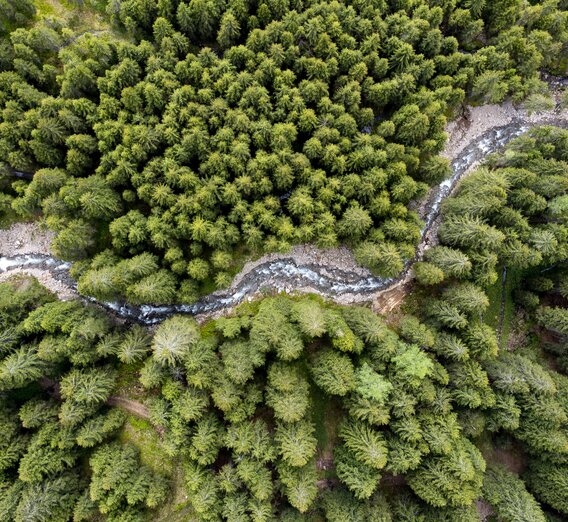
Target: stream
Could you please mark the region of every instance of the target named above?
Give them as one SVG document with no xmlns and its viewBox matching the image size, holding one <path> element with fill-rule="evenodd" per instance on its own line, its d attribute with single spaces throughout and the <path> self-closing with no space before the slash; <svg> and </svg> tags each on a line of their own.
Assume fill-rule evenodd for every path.
<svg viewBox="0 0 568 522">
<path fill-rule="evenodd" d="M 388 290 L 410 278 L 410 270 L 414 262 L 420 260 L 436 235 L 439 224 L 440 205 L 453 191 L 461 178 L 490 153 L 497 151 L 514 138 L 524 133 L 536 124 L 515 117 L 510 123 L 490 129 L 469 143 L 451 164 L 452 176 L 430 191 L 422 208 L 426 209 L 421 217 L 424 222 L 421 239 L 414 258 L 408 261 L 402 274 L 396 278 L 383 278 L 370 275 L 362 275 L 360 271 L 351 271 L 337 267 L 313 263 L 299 264 L 291 257 L 284 256 L 258 265 L 241 277 L 227 289 L 217 291 L 200 298 L 196 303 L 163 306 L 145 305 L 132 305 L 116 302 L 100 302 L 87 297 L 88 301 L 97 303 L 121 318 L 145 324 L 155 324 L 173 314 L 207 315 L 230 309 L 249 298 L 262 293 L 283 292 L 316 293 L 328 299 L 352 303 L 370 301 L 380 292 Z M 49 271 L 54 278 L 75 289 L 76 284 L 69 275 L 70 264 L 49 256 L 32 254 L 10 257 L 0 257 L 0 273 L 16 269 L 34 268 Z M 568 128 L 568 120 L 557 115 L 538 120 L 538 125 L 553 125 Z"/>
</svg>

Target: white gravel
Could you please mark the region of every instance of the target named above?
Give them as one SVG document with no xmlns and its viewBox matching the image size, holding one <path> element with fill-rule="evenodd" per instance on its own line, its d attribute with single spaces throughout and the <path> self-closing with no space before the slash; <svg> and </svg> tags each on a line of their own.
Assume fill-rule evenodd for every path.
<svg viewBox="0 0 568 522">
<path fill-rule="evenodd" d="M 56 235 L 45 227 L 37 222 L 24 222 L 13 224 L 9 229 L 0 229 L 0 255 L 9 257 L 26 254 L 39 254 L 50 255 L 50 250 L 51 242 Z"/>
<path fill-rule="evenodd" d="M 448 137 L 445 148 L 441 155 L 451 161 L 457 158 L 463 149 L 473 141 L 492 128 L 506 125 L 517 119 L 522 119 L 532 124 L 536 124 L 547 119 L 552 115 L 550 111 L 528 114 L 526 110 L 514 106 L 509 100 L 501 104 L 491 104 L 473 107 L 469 106 L 465 108 L 464 115 L 450 122 L 445 126 Z M 568 117 L 568 110 L 564 109 L 553 115 L 559 117 Z"/>
<path fill-rule="evenodd" d="M 337 268 L 342 270 L 360 275 L 362 278 L 371 276 L 371 271 L 357 264 L 353 254 L 347 247 L 343 246 L 335 248 L 321 249 L 311 244 L 303 244 L 292 247 L 290 251 L 286 253 L 279 253 L 267 254 L 255 260 L 248 261 L 232 281 L 230 288 L 238 287 L 238 285 L 246 275 L 262 264 L 275 261 L 282 259 L 292 259 L 296 264 L 301 266 L 312 265 L 317 265 L 321 267 Z"/>
<path fill-rule="evenodd" d="M 79 297 L 73 289 L 69 287 L 64 283 L 55 279 L 48 270 L 44 270 L 35 268 L 17 268 L 0 274 L 0 282 L 4 282 L 10 278 L 19 274 L 26 274 L 34 277 L 45 287 L 57 295 L 59 299 L 64 301 Z"/>
</svg>

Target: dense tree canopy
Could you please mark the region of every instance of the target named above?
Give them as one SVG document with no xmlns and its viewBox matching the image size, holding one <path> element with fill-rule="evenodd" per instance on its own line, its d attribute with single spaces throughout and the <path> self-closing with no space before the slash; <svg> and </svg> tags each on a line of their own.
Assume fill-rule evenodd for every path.
<svg viewBox="0 0 568 522">
<path fill-rule="evenodd" d="M 503 264 L 527 281 L 517 299 L 548 339 L 545 348 L 558 356 L 558 369 L 564 369 L 567 236 L 561 202 L 567 191 L 568 131 L 547 127 L 531 131 L 466 179 L 444 206 L 439 245 L 428 250 L 424 264 L 441 273 L 437 281 L 417 279 L 416 300 L 388 323 L 367 308 L 334 306 L 313 297 L 295 298 L 276 296 L 243 305 L 231 315 L 200 325 L 190 316 L 171 316 L 150 332 L 137 325 L 116 326 L 103 312 L 75 301 L 58 302 L 32 279 L 20 278 L 0 285 L 2 423 L 8 436 L 0 449 L 2 499 L 0 512 L 17 520 L 36 520 L 30 513 L 41 512 L 54 519 L 88 519 L 88 513 L 101 513 L 110 520 L 148 516 L 167 498 L 167 479 L 141 462 L 136 447 L 122 444 L 116 436 L 125 420 L 122 412 L 108 406 L 120 375 L 134 364 L 145 392 L 150 421 L 160 435 L 160 448 L 183 467 L 183 490 L 196 520 L 316 520 L 322 516 L 330 520 L 476 520 L 475 501 L 482 497 L 502 520 L 541 520 L 550 509 L 567 514 L 565 484 L 568 377 L 543 365 L 532 347 L 504 351 L 496 331 L 487 323 L 491 289 Z M 522 478 L 494 464 L 488 445 L 504 440 L 520 449 L 527 465 Z M 406 484 L 391 491 L 381 484 L 402 475 Z M 456 223 L 472 233 L 455 234 Z M 141 265 L 152 259 L 140 253 Z M 522 199 L 530 190 L 536 197 Z"/>
<path fill-rule="evenodd" d="M 59 301 L 33 278 L 18 276 L 0 284 L 0 520 L 30 522 L 177 520 L 233 521 L 477 521 L 476 500 L 483 499 L 500 521 L 540 522 L 568 516 L 568 131 L 544 126 L 526 133 L 465 179 L 443 205 L 438 241 L 413 268 L 414 292 L 399 313 L 384 319 L 366 307 L 333 305 L 318 298 L 274 295 L 241 306 L 229 315 L 200 324 L 190 316 L 174 315 L 152 329 L 117 322 L 101 309 L 77 300 Z M 63 20 L 37 15 L 34 1 L 0 2 L 0 212 L 43 217 L 55 234 L 53 254 L 72 261 L 79 292 L 102 300 L 157 304 L 194 301 L 201 293 L 227 286 L 243 258 L 305 242 L 324 247 L 348 244 L 357 260 L 382 276 L 395 277 L 414 256 L 423 225 L 410 204 L 450 173 L 443 157 L 446 121 L 463 102 L 496 103 L 510 97 L 531 112 L 553 107 L 540 73 L 565 74 L 568 16 L 566 1 L 400 0 L 113 0 L 99 2 L 112 26 L 98 34 L 76 34 Z M 504 297 L 516 283 L 515 304 L 524 325 L 517 345 L 504 345 L 502 326 L 492 322 L 496 296 Z M 148 448 L 132 434 L 124 403 L 136 410 L 138 430 L 159 444 Z M 522 465 L 512 471 L 497 464 L 499 451 L 516 456 Z M 177 473 L 165 476 L 167 459 L 175 463 Z M 517 283 L 500 280 L 509 270 Z"/>
<path fill-rule="evenodd" d="M 568 36 L 565 12 L 557 2 L 533 5 L 514 0 L 487 2 L 325 2 L 317 0 L 276 2 L 109 0 L 106 10 L 115 24 L 130 35 L 128 41 L 109 33 L 75 37 L 57 20 L 12 30 L 2 41 L 0 88 L 0 156 L 5 168 L 36 173 L 32 182 L 12 193 L 14 208 L 24 214 L 41 210 L 57 234 L 53 252 L 69 260 L 85 260 L 75 266 L 82 292 L 104 299 L 121 297 L 137 303 L 189 302 L 206 289 L 226 286 L 244 254 L 287 249 L 294 243 L 313 242 L 325 247 L 344 243 L 353 244 L 358 261 L 389 277 L 398 274 L 413 255 L 421 224 L 406 204 L 448 174 L 448 163 L 437 155 L 444 145 L 446 116 L 467 97 L 496 103 L 509 94 L 518 100 L 531 93 L 542 97 L 547 87 L 538 79 L 541 68 L 560 73 L 567 67 L 562 55 Z M 455 228 L 467 227 L 469 242 L 476 241 L 476 223 L 456 218 Z M 423 265 L 421 279 L 438 282 L 440 273 Z M 28 8 L 2 10 L 10 21 Z"/>
</svg>

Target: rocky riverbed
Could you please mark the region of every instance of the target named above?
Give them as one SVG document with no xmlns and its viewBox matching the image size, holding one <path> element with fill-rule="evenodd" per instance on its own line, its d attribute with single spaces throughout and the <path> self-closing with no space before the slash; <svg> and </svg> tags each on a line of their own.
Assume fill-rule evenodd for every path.
<svg viewBox="0 0 568 522">
<path fill-rule="evenodd" d="M 425 225 L 416 257 L 408 263 L 402 275 L 395 279 L 380 278 L 357 264 L 351 252 L 345 247 L 323 250 L 311 245 L 298 245 L 286 254 L 270 254 L 246 263 L 229 288 L 209 294 L 195 303 L 170 306 L 134 306 L 121 303 L 99 303 L 120 317 L 149 324 L 157 322 L 174 313 L 186 313 L 204 319 L 227 313 L 235 305 L 268 292 L 315 293 L 341 304 L 372 302 L 377 311 L 389 311 L 402 300 L 409 286 L 412 263 L 421 258 L 425 250 L 435 243 L 439 220 L 440 203 L 452 193 L 462 177 L 476 168 L 487 155 L 498 150 L 509 141 L 536 125 L 545 124 L 568 126 L 568 111 L 557 106 L 554 110 L 530 115 L 508 102 L 501 105 L 488 105 L 466 109 L 462 116 L 447 126 L 448 140 L 443 155 L 451 161 L 453 175 L 431 191 L 418 208 Z M 49 245 L 53 235 L 35 223 L 20 223 L 0 232 L 0 281 L 15 272 L 28 272 L 65 300 L 76 295 L 75 285 L 68 273 L 69 265 L 49 256 Z"/>
</svg>

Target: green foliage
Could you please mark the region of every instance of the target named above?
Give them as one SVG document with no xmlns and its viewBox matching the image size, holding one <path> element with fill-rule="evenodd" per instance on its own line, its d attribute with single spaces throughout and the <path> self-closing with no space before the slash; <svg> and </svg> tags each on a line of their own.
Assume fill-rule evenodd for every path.
<svg viewBox="0 0 568 522">
<path fill-rule="evenodd" d="M 278 450 L 283 460 L 287 465 L 295 467 L 302 467 L 307 464 L 314 454 L 316 449 L 316 440 L 313 434 L 315 430 L 314 426 L 310 423 L 305 421 L 301 421 L 294 423 L 283 423 L 277 425 L 274 437 L 275 442 L 278 446 Z"/>
<path fill-rule="evenodd" d="M 418 282 L 422 285 L 436 285 L 440 283 L 444 280 L 444 271 L 440 268 L 433 264 L 426 262 L 418 262 L 413 265 L 413 271 L 414 275 Z"/>
<path fill-rule="evenodd" d="M 546 519 L 539 505 L 531 494 L 527 491 L 524 482 L 502 466 L 490 466 L 486 471 L 483 481 L 483 497 L 495 510 L 500 520 L 505 522 L 524 521 L 544 522 Z"/>
<path fill-rule="evenodd" d="M 479 451 L 473 444 L 463 437 L 453 448 L 449 455 L 433 457 L 426 464 L 411 472 L 408 478 L 408 482 L 412 489 L 421 497 L 434 506 L 467 506 L 477 499 L 481 491 L 485 462 Z"/>
<path fill-rule="evenodd" d="M 112 409 L 107 414 L 95 417 L 84 423 L 77 433 L 77 442 L 80 447 L 94 447 L 102 442 L 111 435 L 115 433 L 123 425 L 125 418 L 124 414 L 121 410 Z"/>
<path fill-rule="evenodd" d="M 116 516 L 129 506 L 139 509 L 143 506 L 154 507 L 164 499 L 167 493 L 167 484 L 164 478 L 152 472 L 144 466 L 140 465 L 138 455 L 134 447 L 126 445 L 122 446 L 115 443 L 102 446 L 94 452 L 90 460 L 90 464 L 92 471 L 92 477 L 89 489 L 91 499 L 98 504 L 99 509 L 102 513 Z"/>
<path fill-rule="evenodd" d="M 504 2 L 377 2 L 367 6 L 345 2 L 252 2 L 109 0 L 104 10 L 119 33 L 75 34 L 60 20 L 42 18 L 23 28 L 35 11 L 31 1 L 1 3 L 0 90 L 0 156 L 8 168 L 37 174 L 20 194 L 10 194 L 14 210 L 27 215 L 42 210 L 56 235 L 54 251 L 70 260 L 84 259 L 78 290 L 99 298 L 156 304 L 193 301 L 212 286 L 227 286 L 242 254 L 286 250 L 294 243 L 315 242 L 324 248 L 346 242 L 354 246 L 357 259 L 384 276 L 397 276 L 414 253 L 421 226 L 416 214 L 405 206 L 449 174 L 449 162 L 437 155 L 443 149 L 445 118 L 468 97 L 494 103 L 511 95 L 533 112 L 551 106 L 538 73 L 542 68 L 559 75 L 565 70 L 566 16 L 563 5 Z M 500 241 L 489 226 L 470 215 L 458 217 L 454 227 L 465 226 L 469 242 L 486 246 Z M 141 255 L 156 255 L 156 266 L 144 275 L 122 270 Z M 440 281 L 441 272 L 421 264 L 422 281 Z M 112 253 L 102 264 L 99 254 Z M 449 220 L 443 234 L 451 236 Z"/>
<path fill-rule="evenodd" d="M 273 363 L 268 371 L 268 386 L 266 394 L 266 403 L 274 410 L 274 414 L 276 418 L 285 422 L 296 422 L 303 418 L 308 408 L 310 400 L 309 393 L 309 384 L 304 374 L 299 366 L 287 363 Z"/>
<path fill-rule="evenodd" d="M 36 512 L 56 520 L 96 518 L 100 512 L 110 520 L 138 520 L 167 497 L 167 480 L 142 464 L 136 450 L 113 441 L 125 415 L 104 403 L 120 404 L 122 397 L 114 396 L 116 368 L 125 362 L 149 390 L 147 410 L 165 455 L 184 462 L 187 501 L 201 520 L 301 520 L 324 515 L 331 520 L 475 520 L 473 502 L 483 494 L 503 520 L 543 519 L 541 511 L 520 480 L 498 468 L 488 469 L 472 440 L 511 439 L 527 456 L 526 485 L 539 501 L 566 513 L 564 477 L 568 451 L 568 378 L 542 366 L 533 348 L 544 331 L 551 353 L 564 355 L 564 261 L 568 252 L 561 198 L 568 193 L 565 164 L 568 142 L 565 132 L 544 128 L 514 142 L 504 155 L 492 157 L 487 167 L 465 179 L 443 209 L 442 245 L 428 249 L 423 267 L 436 278 L 418 278 L 417 303 L 407 303 L 410 314 L 387 323 L 367 308 L 330 306 L 314 298 L 271 298 L 239 308 L 232 316 L 200 326 L 190 317 L 173 316 L 150 333 L 140 327 L 116 327 L 100 313 L 77 302 L 54 302 L 33 283 L 22 280 L 0 285 L 0 375 L 2 386 L 0 462 L 0 514 L 7 519 L 33 520 Z M 191 232 L 192 258 L 188 260 L 178 237 L 171 238 L 152 216 L 131 215 L 114 226 L 123 256 L 108 251 L 96 257 L 81 283 L 108 295 L 128 295 L 165 275 L 159 249 L 175 273 L 231 270 L 230 248 L 207 243 L 213 218 L 205 214 Z M 413 236 L 413 228 L 401 218 L 408 194 L 422 190 L 400 158 L 357 178 L 352 176 L 336 189 L 364 191 L 365 175 L 387 188 L 397 216 L 377 221 L 376 208 L 347 195 L 334 215 L 339 233 L 354 244 L 392 245 L 391 253 L 410 252 L 396 238 Z M 484 289 L 504 263 L 515 270 L 543 304 L 526 317 L 535 330 L 513 351 L 498 349 L 498 333 L 482 321 L 490 301 Z M 284 214 L 268 199 L 273 217 L 254 208 L 263 221 L 280 220 L 282 238 L 289 226 L 288 217 L 308 234 L 304 213 L 318 217 L 320 184 L 312 191 L 285 182 L 291 173 L 275 169 L 274 183 L 291 190 Z M 420 135 L 436 116 L 418 100 L 393 109 L 393 129 L 381 124 L 382 132 L 411 147 L 426 148 Z M 66 181 L 53 191 L 84 213 L 113 213 L 112 206 L 84 202 L 93 191 L 109 188 L 95 180 L 84 183 Z M 297 131 L 279 121 L 270 132 L 257 128 L 255 140 L 285 151 L 299 135 L 317 131 L 310 113 L 302 115 L 304 129 Z M 177 25 L 163 19 L 147 22 L 129 14 L 132 33 L 153 31 L 156 40 L 166 47 Z M 405 478 L 412 493 L 393 493 L 390 509 L 379 491 L 382 470 Z M 388 39 L 383 43 L 392 60 L 383 66 L 402 71 L 410 56 L 411 43 Z M 169 166 L 161 172 L 170 179 L 183 176 L 183 194 L 200 191 L 199 175 Z M 150 197 L 167 217 L 169 201 L 182 196 L 160 181 Z M 245 48 L 229 47 L 246 33 L 220 37 L 233 61 L 244 64 L 254 59 Z M 249 33 L 252 48 L 263 48 L 260 31 L 270 31 L 269 7 L 259 11 L 258 31 Z M 327 74 L 313 56 L 307 57 L 297 74 L 321 79 Z M 326 153 L 320 134 L 307 138 L 305 152 L 319 161 Z M 218 57 L 208 58 L 178 73 L 201 79 Z M 140 79 L 137 54 L 131 54 L 117 74 Z M 247 103 L 264 92 L 247 92 L 231 94 L 243 103 L 242 114 L 255 121 Z M 142 112 L 153 96 L 120 89 L 126 108 L 143 95 Z M 127 135 L 151 148 L 156 135 L 140 130 Z M 129 232 L 152 235 L 153 253 L 143 253 L 145 240 L 128 239 Z M 202 103 L 215 108 L 217 100 L 195 81 Z M 447 6 L 451 26 L 461 33 L 466 22 Z M 318 411 L 323 399 L 330 401 L 324 436 Z M 247 187 L 261 181 L 246 169 L 238 186 Z M 58 172 L 41 174 L 35 190 L 51 180 L 58 184 Z M 220 11 L 212 28 L 233 23 Z M 239 31 L 251 29 L 235 8 Z M 117 172 L 111 187 L 129 185 Z M 356 105 L 347 88 L 341 98 L 348 105 Z M 134 386 L 120 386 L 120 392 L 143 393 Z M 177 288 L 174 280 L 148 293 L 156 296 L 162 287 Z M 72 486 L 57 485 L 64 477 L 75 477 Z M 99 81 L 110 97 L 114 89 L 109 82 Z M 353 59 L 342 51 L 337 67 Z M 335 471 L 338 483 L 329 489 L 327 480 Z M 186 152 L 199 140 L 195 136 L 185 141 Z M 137 174 L 156 167 L 152 158 Z M 433 18 L 443 17 L 441 8 L 428 11 Z M 354 153 L 347 165 L 365 161 Z M 226 143 L 238 142 L 240 134 L 231 134 Z M 349 66 L 346 76 L 363 73 Z M 215 40 L 217 30 L 203 28 Z M 383 96 L 382 88 L 373 89 L 374 96 Z M 147 45 L 136 52 L 153 53 Z M 89 460 L 91 477 L 82 464 Z M 88 263 L 75 267 L 80 275 Z M 385 150 L 396 151 L 385 140 Z M 101 235 L 107 234 L 101 217 Z"/>
<path fill-rule="evenodd" d="M 561 335 L 568 335 L 568 310 L 560 307 L 542 307 L 537 310 L 537 320 L 546 328 Z"/>
<path fill-rule="evenodd" d="M 18 522 L 37 521 L 47 520 L 60 521 L 69 520 L 73 512 L 75 503 L 79 495 L 80 482 L 75 474 L 64 474 L 56 478 L 39 483 L 30 485 L 23 489 L 20 500 L 14 514 L 14 520 Z"/>
<path fill-rule="evenodd" d="M 407 315 L 402 317 L 399 323 L 399 332 L 401 336 L 409 342 L 424 347 L 428 348 L 433 346 L 435 342 L 435 338 L 432 331 L 428 327 L 423 324 L 414 316 Z"/>
<path fill-rule="evenodd" d="M 529 469 L 526 474 L 526 479 L 530 490 L 535 494 L 538 499 L 552 507 L 564 515 L 568 513 L 567 494 L 568 488 L 566 470 L 566 466 L 542 460 L 540 461 L 531 462 Z"/>
<path fill-rule="evenodd" d="M 419 349 L 416 345 L 403 346 L 397 355 L 392 359 L 397 377 L 406 382 L 409 386 L 414 387 L 419 386 L 421 381 L 427 376 L 433 375 L 433 366 L 432 362 L 424 352 Z"/>
<path fill-rule="evenodd" d="M 356 460 L 375 469 L 382 469 L 385 465 L 387 461 L 387 448 L 384 440 L 382 434 L 363 422 L 351 422 L 343 425 L 340 430 L 340 435 L 348 449 Z"/>
<path fill-rule="evenodd" d="M 440 269 L 449 277 L 463 278 L 468 276 L 472 266 L 468 256 L 458 250 L 456 250 L 443 246 L 437 246 L 426 251 L 425 257 L 430 263 L 436 266 Z"/>
<path fill-rule="evenodd" d="M 160 365 L 173 365 L 180 362 L 183 357 L 199 339 L 199 333 L 196 322 L 190 318 L 179 316 L 175 316 L 163 322 L 158 328 L 153 338 L 152 345 L 153 357 Z"/>
<path fill-rule="evenodd" d="M 74 369 L 62 378 L 60 387 L 62 398 L 69 401 L 73 401 L 77 403 L 84 403 L 88 405 L 105 402 L 107 400 L 114 388 L 116 380 L 116 375 L 107 369 L 78 370 Z"/>
<path fill-rule="evenodd" d="M 353 365 L 349 357 L 332 350 L 321 351 L 314 360 L 311 366 L 311 371 L 314 381 L 322 390 L 331 395 L 335 395 L 344 396 L 355 387 L 355 373 Z"/>
<path fill-rule="evenodd" d="M 370 498 L 376 489 L 381 476 L 378 470 L 360 461 L 346 448 L 341 447 L 334 451 L 334 458 L 338 477 L 344 483 L 357 499 L 361 500 Z"/>
<path fill-rule="evenodd" d="M 392 519 L 390 508 L 386 500 L 382 494 L 378 493 L 374 494 L 368 501 L 362 502 L 355 499 L 353 495 L 343 489 L 335 489 L 326 492 L 323 499 L 323 506 L 326 518 L 331 522 L 356 522 L 361 520 L 365 520 L 371 522 L 390 522 Z"/>
<path fill-rule="evenodd" d="M 384 403 L 393 388 L 392 384 L 382 376 L 374 371 L 367 363 L 363 363 L 356 373 L 356 390 L 358 394 L 365 398 L 371 399 L 380 403 Z"/>
<path fill-rule="evenodd" d="M 21 521 L 43 520 L 66 521 L 71 519 L 82 520 L 99 514 L 99 508 L 108 512 L 112 509 L 86 499 L 86 491 L 90 480 L 83 463 L 105 441 L 114 437 L 124 422 L 125 414 L 117 409 L 102 409 L 115 388 L 116 373 L 112 366 L 114 361 L 105 358 L 116 354 L 121 338 L 102 312 L 77 302 L 49 302 L 53 298 L 31 279 L 19 278 L 0 284 L 0 296 L 12 295 L 10 301 L 0 301 L 3 318 L 15 337 L 4 336 L 4 351 L 0 353 L 5 391 L 0 399 L 0 423 L 6 436 L 0 444 L 0 477 L 2 492 L 0 506 L 2 518 Z M 144 492 L 146 500 L 136 512 L 155 507 L 166 498 L 162 479 L 141 479 L 126 486 L 131 497 L 111 516 L 128 516 L 134 512 L 130 506 L 138 503 L 136 490 Z M 123 337 L 127 342 L 140 340 L 141 331 L 134 327 Z M 120 481 L 124 476 L 120 461 L 109 455 Z M 114 346 L 101 349 L 102 339 L 115 339 Z M 6 409 L 5 404 L 16 406 L 19 410 Z M 106 485 L 102 488 L 114 498 Z M 132 469 L 139 469 L 136 461 Z M 13 345 L 16 340 L 20 347 Z"/>
</svg>

